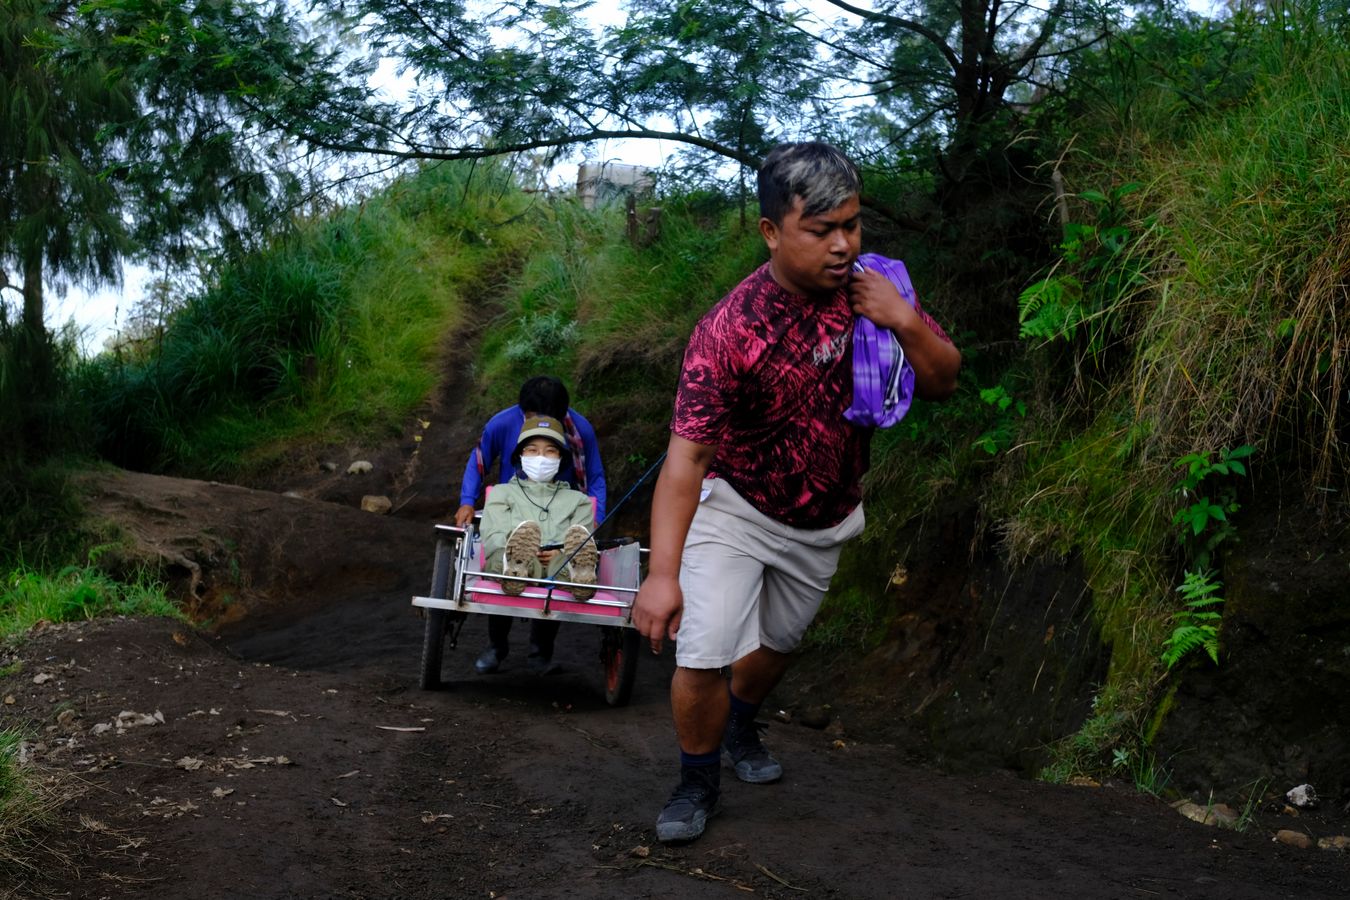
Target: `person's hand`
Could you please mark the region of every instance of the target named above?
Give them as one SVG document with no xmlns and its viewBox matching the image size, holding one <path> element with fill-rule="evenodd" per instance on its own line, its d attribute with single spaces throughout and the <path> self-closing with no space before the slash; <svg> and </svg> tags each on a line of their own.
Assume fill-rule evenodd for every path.
<svg viewBox="0 0 1350 900">
<path fill-rule="evenodd" d="M 852 273 L 847 289 L 851 306 L 855 313 L 866 317 L 880 327 L 897 330 L 905 323 L 907 315 L 915 315 L 913 308 L 901 295 L 893 283 L 879 272 L 871 270 Z"/>
<path fill-rule="evenodd" d="M 546 568 L 559 553 L 558 549 L 552 549 L 548 550 L 540 550 L 537 555 L 537 557 L 541 564 Z"/>
<path fill-rule="evenodd" d="M 470 504 L 464 504 L 459 507 L 456 512 L 454 517 L 455 525 L 462 528 L 472 522 L 475 511 L 474 507 Z"/>
<path fill-rule="evenodd" d="M 634 602 L 633 622 L 638 631 L 648 639 L 653 653 L 660 654 L 665 638 L 676 639 L 682 617 L 683 599 L 677 576 L 649 576 L 642 583 Z"/>
</svg>

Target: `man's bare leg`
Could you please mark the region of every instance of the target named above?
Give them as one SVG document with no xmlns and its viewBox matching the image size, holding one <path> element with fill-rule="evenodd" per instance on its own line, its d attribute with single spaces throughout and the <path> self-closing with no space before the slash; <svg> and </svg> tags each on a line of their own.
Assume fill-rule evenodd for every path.
<svg viewBox="0 0 1350 900">
<path fill-rule="evenodd" d="M 657 820 L 656 829 L 658 840 L 665 842 L 693 840 L 702 834 L 708 818 L 716 813 L 720 794 L 721 741 L 729 710 L 729 699 L 724 677 L 719 669 L 697 669 L 677 667 L 672 683 L 671 693 L 672 707 L 681 756 L 681 780 Z"/>
<path fill-rule="evenodd" d="M 702 754 L 717 750 L 721 744 L 730 706 L 726 685 L 720 670 L 678 667 L 672 680 L 671 699 L 678 740 L 682 750 L 690 754 Z M 760 705 L 785 674 L 791 659 L 788 655 L 761 646 L 732 665 L 731 694 L 750 704 Z"/>
<path fill-rule="evenodd" d="M 731 691 L 737 698 L 757 706 L 761 704 L 782 678 L 789 666 L 790 655 L 761 646 L 732 665 Z"/>
<path fill-rule="evenodd" d="M 671 700 L 677 736 L 681 750 L 687 754 L 699 755 L 717 751 L 720 746 L 729 710 L 729 699 L 721 671 L 717 669 L 696 669 L 677 667 L 671 685 Z"/>
</svg>

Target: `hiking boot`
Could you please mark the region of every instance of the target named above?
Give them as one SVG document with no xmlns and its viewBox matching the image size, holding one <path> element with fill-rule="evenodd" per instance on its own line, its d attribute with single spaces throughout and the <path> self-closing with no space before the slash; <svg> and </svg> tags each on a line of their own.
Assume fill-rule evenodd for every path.
<svg viewBox="0 0 1350 900">
<path fill-rule="evenodd" d="M 499 650 L 493 646 L 489 646 L 476 660 L 474 666 L 476 672 L 481 675 L 494 673 L 498 671 L 502 660 L 506 657 L 507 653 Z"/>
<path fill-rule="evenodd" d="M 571 525 L 564 535 L 562 553 L 564 559 L 572 557 L 566 568 L 566 580 L 577 583 L 593 585 L 597 584 L 597 574 L 598 554 L 595 542 L 589 539 L 591 534 L 583 525 Z M 595 589 L 579 588 L 573 587 L 571 592 L 574 599 L 585 601 L 595 596 Z"/>
<path fill-rule="evenodd" d="M 763 784 L 775 782 L 782 777 L 782 767 L 767 750 L 760 739 L 760 732 L 766 728 L 766 724 L 752 721 L 744 722 L 733 716 L 729 718 L 723 741 L 722 749 L 732 764 L 738 778 L 746 783 Z"/>
<path fill-rule="evenodd" d="M 663 843 L 691 841 L 699 837 L 705 829 L 707 820 L 718 812 L 720 770 L 715 766 L 701 767 L 682 767 L 681 780 L 658 817 L 656 824 L 656 838 Z"/>
<path fill-rule="evenodd" d="M 504 552 L 502 589 L 505 594 L 520 595 L 527 585 L 523 582 L 508 579 L 538 577 L 538 555 L 542 539 L 539 523 L 527 519 L 515 527 L 507 538 Z"/>
</svg>

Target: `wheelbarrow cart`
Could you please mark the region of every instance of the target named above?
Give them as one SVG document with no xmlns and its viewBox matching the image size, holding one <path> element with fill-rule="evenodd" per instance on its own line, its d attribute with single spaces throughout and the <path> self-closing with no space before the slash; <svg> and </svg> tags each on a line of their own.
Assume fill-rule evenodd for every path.
<svg viewBox="0 0 1350 900">
<path fill-rule="evenodd" d="M 596 625 L 601 629 L 600 659 L 603 666 L 605 700 L 612 706 L 623 706 L 631 699 L 641 638 L 632 625 L 632 609 L 640 581 L 641 556 L 645 551 L 631 538 L 598 541 L 599 558 L 594 596 L 582 601 L 570 591 L 575 587 L 591 587 L 553 578 L 512 578 L 526 585 L 521 593 L 508 593 L 502 586 L 500 573 L 485 572 L 476 522 L 465 526 L 437 524 L 432 583 L 428 596 L 413 597 L 412 604 L 424 612 L 424 634 L 421 658 L 420 687 L 426 691 L 442 686 L 442 668 L 445 646 L 455 647 L 464 622 L 470 614 L 502 615 Z"/>
</svg>

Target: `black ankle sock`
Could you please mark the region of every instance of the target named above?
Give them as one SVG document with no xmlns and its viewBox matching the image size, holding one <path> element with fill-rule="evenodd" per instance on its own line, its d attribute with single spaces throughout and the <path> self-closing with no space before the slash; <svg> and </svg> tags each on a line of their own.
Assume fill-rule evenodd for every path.
<svg viewBox="0 0 1350 900">
<path fill-rule="evenodd" d="M 721 753 L 720 749 L 702 754 L 692 754 L 680 751 L 681 769 L 715 767 L 720 766 Z"/>
<path fill-rule="evenodd" d="M 735 733 L 753 724 L 762 704 L 750 703 L 739 698 L 728 689 L 728 694 L 730 707 L 728 725 L 728 732 Z"/>
</svg>

